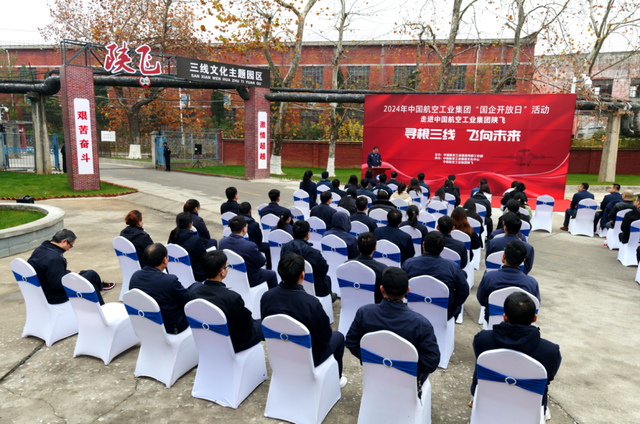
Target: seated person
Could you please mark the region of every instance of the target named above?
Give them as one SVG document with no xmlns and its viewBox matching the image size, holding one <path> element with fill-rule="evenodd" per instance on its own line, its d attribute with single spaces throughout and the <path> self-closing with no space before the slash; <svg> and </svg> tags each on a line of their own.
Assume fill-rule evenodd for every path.
<svg viewBox="0 0 640 424">
<path fill-rule="evenodd" d="M 560 229 L 564 231 L 568 231 L 569 220 L 576 217 L 577 212 L 578 204 L 581 200 L 588 199 L 594 199 L 594 195 L 588 191 L 589 187 L 589 183 L 583 183 L 578 186 L 578 192 L 574 194 L 569 209 L 566 209 L 565 214 L 563 225 Z"/>
<path fill-rule="evenodd" d="M 339 179 L 335 179 L 333 180 L 332 180 L 330 189 L 328 191 L 332 193 L 335 193 L 342 197 L 347 193 L 345 191 L 340 189 L 340 181 Z"/>
<path fill-rule="evenodd" d="M 323 171 L 321 174 L 321 180 L 317 183 L 317 187 L 319 187 L 323 185 L 329 188 L 331 187 L 331 181 L 327 178 L 329 177 L 329 173 L 327 171 Z"/>
<path fill-rule="evenodd" d="M 386 185 L 392 184 L 396 186 L 396 188 L 399 184 L 399 182 L 397 180 L 398 174 L 396 171 L 392 171 L 391 174 L 391 179 L 385 183 L 388 184 Z"/>
<path fill-rule="evenodd" d="M 430 193 L 430 190 L 429 185 L 424 182 L 425 176 L 425 174 L 424 173 L 420 173 L 417 175 L 418 183 L 423 189 L 426 189 L 427 193 Z"/>
<path fill-rule="evenodd" d="M 220 308 L 226 317 L 230 337 L 235 353 L 240 352 L 256 345 L 263 339 L 261 321 L 252 319 L 252 313 L 246 307 L 241 295 L 227 288 L 223 281 L 228 273 L 227 255 L 221 250 L 214 250 L 203 255 L 201 259 L 201 266 L 208 278 L 202 284 L 190 291 L 190 300 L 203 299 Z"/>
<path fill-rule="evenodd" d="M 469 255 L 469 259 L 473 261 L 474 255 L 473 251 L 476 249 L 480 249 L 481 245 L 480 238 L 478 235 L 468 222 L 466 210 L 462 207 L 457 207 L 451 212 L 451 217 L 454 223 L 454 228 L 464 233 L 469 236 L 470 240 L 470 247 L 467 251 Z"/>
<path fill-rule="evenodd" d="M 489 186 L 486 184 L 481 184 L 478 192 L 477 192 L 469 199 L 478 204 L 479 204 L 485 207 L 486 211 L 484 219 L 484 222 L 487 228 L 487 234 L 491 234 L 493 231 L 492 210 L 491 203 L 491 192 Z"/>
<path fill-rule="evenodd" d="M 261 224 L 252 218 L 252 213 L 251 204 L 248 202 L 242 202 L 238 209 L 238 216 L 242 216 L 244 217 L 248 227 L 247 233 L 249 240 L 255 243 L 261 253 L 265 255 L 267 263 L 266 264 L 267 269 L 272 269 L 270 248 L 268 242 L 263 241 L 263 236 Z"/>
<path fill-rule="evenodd" d="M 625 216 L 620 227 L 621 233 L 619 234 L 619 238 L 620 242 L 627 244 L 629 241 L 631 229 L 631 224 L 636 221 L 640 219 L 640 196 L 637 196 L 634 203 L 634 207 Z"/>
<path fill-rule="evenodd" d="M 526 188 L 524 183 L 515 181 L 512 184 L 513 190 L 508 191 L 504 194 L 502 199 L 501 200 L 501 204 L 504 205 L 510 200 L 514 198 L 512 197 L 518 192 L 525 194 L 525 204 L 528 200 L 527 197 L 525 193 Z M 588 188 L 588 183 L 587 185 L 587 190 Z"/>
<path fill-rule="evenodd" d="M 238 190 L 234 187 L 228 187 L 225 191 L 226 197 L 228 201 L 221 204 L 220 211 L 221 215 L 227 212 L 231 212 L 238 215 L 239 204 L 238 203 Z"/>
<path fill-rule="evenodd" d="M 547 382 L 542 400 L 542 406 L 547 407 L 548 386 L 553 380 L 559 369 L 562 359 L 558 345 L 541 338 L 540 329 L 530 324 L 537 320 L 534 301 L 525 293 L 511 293 L 504 302 L 504 322 L 494 326 L 492 330 L 483 330 L 474 336 L 473 347 L 476 359 L 484 352 L 503 348 L 517 351 L 525 354 L 541 363 L 545 368 L 547 375 Z M 471 389 L 472 396 L 474 395 L 477 383 L 477 367 L 474 371 Z"/>
<path fill-rule="evenodd" d="M 376 275 L 374 297 L 376 303 L 380 303 L 383 297 L 380 288 L 382 281 L 382 273 L 387 267 L 387 265 L 373 259 L 373 253 L 376 249 L 377 240 L 375 234 L 371 232 L 366 232 L 359 235 L 357 239 L 359 255 L 353 260 L 364 265 L 373 270 Z"/>
<path fill-rule="evenodd" d="M 317 205 L 316 201 L 317 197 L 317 187 L 316 183 L 312 181 L 313 173 L 311 170 L 306 170 L 303 176 L 303 181 L 300 182 L 299 189 L 304 191 L 308 193 L 309 197 L 309 208 L 311 209 Z"/>
<path fill-rule="evenodd" d="M 460 257 L 460 268 L 463 269 L 467 266 L 468 260 L 467 250 L 464 242 L 455 239 L 451 236 L 451 232 L 455 229 L 454 221 L 450 216 L 444 215 L 439 218 L 436 228 L 445 237 L 445 247 L 450 249 L 457 253 Z"/>
<path fill-rule="evenodd" d="M 330 206 L 332 202 L 332 197 L 331 192 L 327 191 L 321 193 L 320 198 L 320 203 L 310 211 L 310 216 L 320 218 L 325 224 L 327 230 L 331 229 L 333 216 L 334 216 L 337 210 Z"/>
<path fill-rule="evenodd" d="M 193 226 L 199 236 L 202 240 L 206 249 L 213 247 L 217 247 L 217 241 L 211 238 L 209 231 L 204 221 L 198 214 L 200 208 L 200 204 L 198 200 L 193 199 L 189 199 L 183 206 L 183 212 L 191 214 Z"/>
<path fill-rule="evenodd" d="M 459 315 L 461 308 L 469 294 L 469 287 L 465 275 L 456 263 L 440 256 L 445 247 L 445 238 L 443 234 L 438 231 L 431 231 L 425 238 L 423 242 L 423 250 L 426 252 L 421 256 L 409 259 L 402 267 L 407 273 L 410 278 L 421 276 L 430 276 L 439 280 L 447 286 L 449 290 L 448 319 L 455 318 Z"/>
<path fill-rule="evenodd" d="M 342 369 L 344 349 L 344 335 L 337 331 L 332 331 L 328 317 L 318 299 L 307 294 L 302 286 L 304 278 L 304 260 L 301 256 L 294 253 L 289 253 L 282 256 L 277 269 L 282 281 L 276 288 L 264 294 L 261 301 L 261 316 L 263 320 L 271 315 L 286 314 L 299 322 L 307 328 L 310 334 L 312 342 L 312 357 L 316 367 L 323 363 L 329 356 L 333 355 L 338 364 L 340 380 L 340 386 L 344 387 L 347 383 L 346 377 L 342 376 Z"/>
<path fill-rule="evenodd" d="M 366 178 L 361 180 L 361 187 L 357 189 L 357 195 L 360 196 L 365 196 L 369 198 L 372 202 L 376 200 L 376 197 L 370 189 L 369 185 L 369 181 Z"/>
<path fill-rule="evenodd" d="M 520 192 L 516 192 L 513 196 L 513 200 L 515 200 L 519 202 L 519 207 L 527 211 L 528 215 L 526 214 L 521 214 L 529 218 L 529 222 L 533 214 L 532 210 L 526 202 L 526 197 L 524 193 Z"/>
<path fill-rule="evenodd" d="M 286 232 L 291 235 L 292 235 L 292 225 L 293 223 L 291 211 L 287 209 L 285 210 L 284 210 L 282 215 L 280 215 L 279 220 L 276 226 L 276 229 L 282 230 Z"/>
<path fill-rule="evenodd" d="M 261 210 L 259 212 L 260 217 L 266 216 L 268 214 L 272 214 L 278 217 L 283 214 L 283 210 L 288 209 L 277 204 L 280 200 L 280 191 L 276 189 L 273 189 L 269 191 L 268 195 L 270 199 L 270 203 Z"/>
<path fill-rule="evenodd" d="M 459 192 L 451 179 L 446 179 L 443 188 L 445 194 L 449 194 L 453 195 L 455 199 L 454 206 L 455 207 L 459 206 L 459 205 L 461 201 L 460 197 Z M 449 202 L 444 202 L 447 203 Z"/>
<path fill-rule="evenodd" d="M 351 175 L 347 184 L 346 183 L 344 188 L 345 190 L 349 188 L 350 187 L 356 187 L 354 188 L 358 189 L 358 179 L 357 175 Z M 330 183 L 329 186 L 330 188 Z"/>
<path fill-rule="evenodd" d="M 63 254 L 73 248 L 77 237 L 71 230 L 63 229 L 55 233 L 51 240 L 42 242 L 33 252 L 27 262 L 33 267 L 36 273 L 47 302 L 51 305 L 57 305 L 65 303 L 69 300 L 61 281 L 62 277 L 71 272 L 67 268 L 67 262 Z M 78 274 L 89 281 L 93 286 L 97 295 L 100 305 L 104 304 L 101 294 L 102 290 L 110 290 L 115 287 L 115 283 L 103 283 L 99 275 L 94 270 L 80 271 Z"/>
<path fill-rule="evenodd" d="M 504 251 L 507 244 L 513 240 L 520 240 L 517 235 L 521 227 L 521 220 L 513 213 L 508 213 L 503 216 L 504 220 L 504 225 L 505 237 L 493 238 L 487 243 L 486 254 L 487 257 L 494 252 Z M 528 275 L 533 266 L 534 260 L 534 248 L 530 244 L 523 241 L 525 247 L 527 252 L 524 263 L 524 273 Z"/>
<path fill-rule="evenodd" d="M 359 308 L 347 334 L 345 345 L 355 357 L 361 360 L 361 352 L 360 343 L 363 336 L 369 333 L 384 330 L 390 331 L 405 339 L 416 348 L 418 355 L 418 368 L 417 383 L 420 398 L 422 386 L 427 380 L 428 376 L 436 370 L 440 361 L 440 352 L 432 325 L 427 318 L 409 308 L 404 299 L 410 290 L 408 283 L 409 279 L 406 272 L 396 267 L 388 267 L 383 274 L 381 291 L 384 297 L 382 302 L 363 306 Z"/>
<path fill-rule="evenodd" d="M 126 228 L 121 231 L 120 236 L 124 237 L 134 245 L 138 259 L 141 268 L 144 268 L 145 265 L 143 257 L 143 253 L 147 246 L 153 244 L 151 237 L 144 231 L 143 226 L 144 224 L 142 214 L 137 210 L 133 210 L 129 212 L 125 218 Z"/>
<path fill-rule="evenodd" d="M 277 283 L 277 277 L 274 271 L 262 268 L 266 263 L 266 259 L 260 252 L 254 242 L 244 239 L 244 235 L 247 233 L 248 227 L 246 221 L 243 216 L 235 216 L 229 222 L 229 227 L 232 233 L 220 241 L 220 250 L 228 249 L 241 256 L 245 263 L 250 287 L 254 287 L 266 282 L 270 289 L 276 287 Z"/>
<path fill-rule="evenodd" d="M 607 218 L 605 225 L 606 228 L 613 228 L 615 224 L 616 217 L 618 212 L 629 209 L 634 209 L 634 203 L 632 199 L 634 195 L 633 191 L 628 189 L 623 192 L 622 196 L 622 200 L 618 202 L 613 202 L 608 204 L 605 210 L 605 214 Z"/>
<path fill-rule="evenodd" d="M 378 209 L 381 209 L 388 213 L 393 210 L 397 210 L 397 208 L 392 202 L 388 200 L 388 195 L 386 191 L 380 190 L 382 191 L 378 191 L 376 200 L 373 201 L 368 213 L 371 214 L 371 211 Z"/>
<path fill-rule="evenodd" d="M 145 248 L 144 257 L 146 265 L 144 269 L 135 272 L 130 279 L 129 289 L 139 289 L 154 299 L 159 306 L 164 326 L 168 334 L 179 334 L 189 327 L 184 311 L 184 307 L 190 300 L 188 291 L 183 286 L 175 275 L 164 273 L 169 260 L 167 250 L 161 243 L 155 243 Z"/>
<path fill-rule="evenodd" d="M 449 174 L 451 175 L 448 175 L 447 179 L 451 181 L 453 185 L 453 187 L 458 197 L 460 197 L 460 190 L 458 186 L 456 185 L 455 184 L 456 176 L 453 174 Z M 445 185 L 446 187 L 446 184 Z M 457 208 L 457 205 L 456 206 Z"/>
<path fill-rule="evenodd" d="M 405 226 L 410 226 L 413 228 L 418 230 L 421 234 L 421 240 L 427 235 L 429 231 L 427 227 L 418 221 L 418 217 L 420 212 L 418 207 L 416 205 L 412 205 L 407 208 L 407 220 L 402 222 L 400 225 L 400 229 Z"/>
<path fill-rule="evenodd" d="M 293 239 L 284 245 L 281 250 L 281 257 L 292 252 L 303 257 L 311 265 L 313 272 L 315 292 L 317 297 L 323 297 L 331 294 L 331 280 L 328 274 L 329 266 L 319 250 L 314 248 L 308 241 L 310 233 L 310 226 L 308 221 L 300 220 L 293 224 Z M 332 296 L 333 302 L 338 296 Z"/>
<path fill-rule="evenodd" d="M 388 194 L 389 197 L 391 197 L 394 191 L 390 188 L 387 185 L 387 175 L 383 173 L 379 175 L 379 182 L 373 188 L 373 190 L 385 190 Z"/>
<path fill-rule="evenodd" d="M 400 183 L 396 192 L 395 192 L 391 195 L 390 200 L 394 200 L 394 199 L 398 198 L 402 199 L 406 201 L 408 205 L 413 205 L 413 201 L 410 196 L 406 190 L 407 187 L 405 183 Z"/>
<path fill-rule="evenodd" d="M 355 259 L 358 255 L 357 242 L 356 237 L 349 233 L 351 230 L 351 222 L 348 216 L 344 213 L 335 213 L 333 216 L 331 229 L 325 232 L 322 238 L 333 235 L 344 241 L 347 246 L 348 259 Z"/>
<path fill-rule="evenodd" d="M 481 306 L 485 306 L 485 321 L 489 321 L 489 295 L 495 291 L 509 287 L 518 287 L 528 292 L 541 300 L 538 283 L 534 278 L 525 274 L 520 270 L 519 265 L 524 261 L 527 252 L 523 242 L 516 240 L 511 240 L 505 247 L 502 259 L 503 265 L 499 270 L 485 273 L 477 289 L 477 298 Z"/>
<path fill-rule="evenodd" d="M 400 250 L 402 264 L 407 260 L 415 256 L 415 250 L 411 236 L 399 229 L 399 226 L 402 220 L 402 214 L 400 210 L 395 209 L 388 212 L 387 217 L 387 225 L 375 229 L 374 233 L 378 241 L 383 240 L 387 240 L 396 245 Z"/>
<path fill-rule="evenodd" d="M 516 199 L 512 199 L 507 202 L 504 210 L 503 215 L 499 218 L 497 223 L 496 228 L 489 236 L 489 240 L 493 239 L 496 235 L 504 233 L 504 216 L 508 213 L 513 213 L 522 221 L 530 222 L 530 217 L 520 213 L 520 204 Z M 518 236 L 522 241 L 526 241 L 526 238 L 519 231 Z"/>
<path fill-rule="evenodd" d="M 368 203 L 367 199 L 361 196 L 356 198 L 356 213 L 350 216 L 351 222 L 357 221 L 362 223 L 367 226 L 370 232 L 374 232 L 377 227 L 376 221 L 367 215 Z"/>
<path fill-rule="evenodd" d="M 367 179 L 368 183 L 369 190 L 371 190 L 372 191 L 374 186 L 378 183 L 373 175 L 373 171 L 370 169 L 368 169 L 365 173 L 365 179 Z"/>
<path fill-rule="evenodd" d="M 168 241 L 169 244 L 176 244 L 185 249 L 188 253 L 194 278 L 196 282 L 202 282 L 207 278 L 200 265 L 200 258 L 206 251 L 204 242 L 193 229 L 192 214 L 183 212 L 176 216 L 176 227 L 171 232 Z"/>
<path fill-rule="evenodd" d="M 617 203 L 623 201 L 623 198 L 620 192 L 620 185 L 614 183 L 608 190 L 609 194 L 604 197 L 600 204 L 600 211 L 597 211 L 594 217 L 594 232 L 596 231 L 598 223 L 600 223 L 606 210 L 609 203 Z M 608 217 L 605 216 L 604 220 L 605 222 L 601 224 L 601 228 L 604 229 L 607 221 Z"/>
<path fill-rule="evenodd" d="M 356 207 L 357 189 L 354 187 L 349 187 L 346 192 L 346 196 L 343 196 L 338 204 L 339 207 L 346 209 L 349 213 L 349 215 L 353 215 L 357 212 Z"/>
<path fill-rule="evenodd" d="M 470 197 L 473 197 L 475 193 L 479 191 L 481 185 L 484 184 L 488 184 L 488 181 L 484 178 L 483 177 L 480 181 L 479 185 L 475 188 L 473 188 L 471 192 Z"/>
</svg>

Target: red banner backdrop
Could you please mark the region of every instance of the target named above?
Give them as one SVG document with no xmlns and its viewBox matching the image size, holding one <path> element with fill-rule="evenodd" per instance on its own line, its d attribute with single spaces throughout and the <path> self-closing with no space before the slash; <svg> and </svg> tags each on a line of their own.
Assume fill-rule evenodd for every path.
<svg viewBox="0 0 640 424">
<path fill-rule="evenodd" d="M 375 145 L 379 147 L 383 166 L 387 166 L 399 173 L 398 180 L 406 183 L 422 171 L 433 192 L 442 185 L 449 174 L 456 174 L 455 184 L 460 187 L 463 196 L 467 196 L 473 187 L 477 187 L 481 178 L 486 178 L 494 195 L 500 195 L 511 186 L 513 180 L 525 182 L 527 196 L 534 198 L 547 194 L 561 200 L 564 195 L 576 99 L 575 94 L 530 95 L 374 95 L 366 96 L 365 107 L 363 154 L 363 172 L 367 169 L 366 158 Z"/>
</svg>

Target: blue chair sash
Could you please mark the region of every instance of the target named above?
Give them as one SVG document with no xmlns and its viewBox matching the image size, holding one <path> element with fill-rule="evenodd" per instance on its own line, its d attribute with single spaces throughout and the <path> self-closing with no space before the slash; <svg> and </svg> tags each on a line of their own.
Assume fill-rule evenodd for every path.
<svg viewBox="0 0 640 424">
<path fill-rule="evenodd" d="M 304 215 L 292 215 L 292 218 L 296 220 L 305 220 L 305 219 Z"/>
<path fill-rule="evenodd" d="M 77 292 L 65 286 L 63 286 L 64 289 L 68 297 L 71 298 L 75 297 L 85 299 L 94 303 L 99 303 L 99 301 L 96 293 L 95 290 L 91 292 Z"/>
<path fill-rule="evenodd" d="M 420 223 L 424 225 L 428 228 L 433 229 L 435 229 L 436 225 L 436 221 L 435 220 L 433 221 L 419 221 Z"/>
<path fill-rule="evenodd" d="M 314 272 L 308 273 L 305 272 L 304 281 L 306 281 L 312 284 L 314 284 L 314 280 L 313 273 Z"/>
<path fill-rule="evenodd" d="M 477 364 L 476 366 L 478 379 L 488 381 L 499 382 L 518 387 L 531 392 L 541 395 L 543 395 L 546 387 L 547 379 L 522 379 L 518 380 L 513 377 L 507 376 Z"/>
<path fill-rule="evenodd" d="M 338 281 L 339 287 L 351 288 L 367 290 L 367 291 L 374 292 L 375 288 L 375 284 L 367 284 L 355 282 L 353 282 L 339 278 L 337 279 Z"/>
<path fill-rule="evenodd" d="M 229 222 L 229 221 L 223 218 L 222 217 L 222 222 L 223 226 L 228 226 Z"/>
<path fill-rule="evenodd" d="M 237 264 L 232 264 L 228 263 L 228 268 L 233 269 L 233 270 L 245 273 L 247 272 L 246 263 L 244 262 Z"/>
<path fill-rule="evenodd" d="M 471 248 L 471 243 L 469 240 L 468 242 L 466 241 L 463 243 L 465 244 L 465 248 L 468 250 L 472 249 Z"/>
<path fill-rule="evenodd" d="M 272 230 L 277 229 L 277 226 L 271 226 L 264 223 L 262 223 L 262 226 L 264 230 Z"/>
<path fill-rule="evenodd" d="M 483 219 L 486 218 L 486 211 L 479 211 L 478 213 L 479 217 L 480 215 Z"/>
<path fill-rule="evenodd" d="M 357 237 L 361 234 L 359 233 L 357 233 L 353 231 L 349 231 L 349 234 L 354 235 L 352 236 Z"/>
<path fill-rule="evenodd" d="M 553 207 L 555 203 L 554 201 L 547 202 L 543 201 L 537 200 L 536 205 L 544 205 Z"/>
<path fill-rule="evenodd" d="M 305 197 L 303 198 L 295 196 L 293 196 L 294 201 L 305 201 L 303 202 L 309 203 L 309 197 Z"/>
<path fill-rule="evenodd" d="M 485 263 L 486 269 L 500 269 L 502 268 L 502 264 L 499 264 L 491 262 L 487 262 Z M 519 267 L 520 271 L 524 272 L 524 266 L 522 263 Z"/>
<path fill-rule="evenodd" d="M 489 304 L 489 316 L 502 316 L 504 313 L 504 307 L 499 305 Z M 536 309 L 536 314 L 538 313 L 538 309 Z"/>
<path fill-rule="evenodd" d="M 387 220 L 383 220 L 375 219 L 374 217 L 375 222 L 378 224 L 388 225 L 388 221 Z"/>
<path fill-rule="evenodd" d="M 407 295 L 407 302 L 417 303 L 420 302 L 431 304 L 447 309 L 448 307 L 449 297 L 426 297 L 415 293 L 410 291 Z"/>
<path fill-rule="evenodd" d="M 276 247 L 281 248 L 287 243 L 278 242 L 271 240 L 269 240 L 269 246 L 272 247 Z"/>
<path fill-rule="evenodd" d="M 338 247 L 334 248 L 322 243 L 321 245 L 323 251 L 327 251 L 334 252 L 338 253 L 344 256 L 348 256 L 348 251 L 347 247 Z"/>
<path fill-rule="evenodd" d="M 186 315 L 187 320 L 189 324 L 190 328 L 197 329 L 203 329 L 208 330 L 220 335 L 229 337 L 228 324 L 221 324 L 217 325 L 200 322 L 200 321 Z"/>
<path fill-rule="evenodd" d="M 127 253 L 120 251 L 117 249 L 115 249 L 116 255 L 118 256 L 122 256 L 127 257 L 133 260 L 137 261 L 139 260 L 136 252 L 131 253 Z"/>
<path fill-rule="evenodd" d="M 412 243 L 415 244 L 421 245 L 422 243 L 422 238 L 420 237 L 416 237 L 418 238 L 412 238 Z"/>
<path fill-rule="evenodd" d="M 451 204 L 449 205 L 454 205 L 455 207 L 455 199 L 453 200 L 447 200 L 447 203 Z"/>
<path fill-rule="evenodd" d="M 406 361 L 398 361 L 385 358 L 374 353 L 366 349 L 361 348 L 361 358 L 362 362 L 371 363 L 376 364 L 383 365 L 389 368 L 392 367 L 398 370 L 406 373 L 412 376 L 417 377 L 418 366 L 418 362 Z"/>
<path fill-rule="evenodd" d="M 476 233 L 477 234 L 479 235 L 480 233 L 480 228 L 482 227 L 478 226 L 476 227 L 472 227 Z"/>
<path fill-rule="evenodd" d="M 597 206 L 595 205 L 590 205 L 592 206 L 586 205 L 578 204 L 578 208 L 576 209 L 589 209 L 596 210 L 597 208 Z"/>
<path fill-rule="evenodd" d="M 316 233 L 317 234 L 324 235 L 326 231 L 326 229 L 320 228 L 317 229 L 312 227 L 310 228 L 310 232 Z"/>
<path fill-rule="evenodd" d="M 630 233 L 640 232 L 640 228 L 632 226 L 630 228 Z"/>
<path fill-rule="evenodd" d="M 377 250 L 373 252 L 373 258 L 376 259 L 383 258 L 387 258 L 399 263 L 400 261 L 401 263 L 401 253 L 382 253 Z"/>
<path fill-rule="evenodd" d="M 27 277 L 21 275 L 15 272 L 13 272 L 14 276 L 17 281 L 22 281 L 27 282 L 37 287 L 41 287 L 37 275 L 35 275 Z"/>
<path fill-rule="evenodd" d="M 435 209 L 431 207 L 428 207 L 427 210 L 427 212 L 431 214 L 435 213 L 446 214 L 447 210 L 445 209 Z"/>
<path fill-rule="evenodd" d="M 310 348 L 312 347 L 310 334 L 304 335 L 292 335 L 284 333 L 277 332 L 269 328 L 262 324 L 263 334 L 266 340 L 268 338 L 275 339 L 279 339 L 285 341 L 289 341 L 299 345 L 306 348 Z"/>
<path fill-rule="evenodd" d="M 624 218 L 624 216 L 620 216 L 616 215 L 616 222 L 622 222 Z"/>
<path fill-rule="evenodd" d="M 525 230 L 521 230 L 521 232 L 525 237 L 529 237 L 530 231 L 530 229 L 523 229 Z"/>
<path fill-rule="evenodd" d="M 181 257 L 177 257 L 169 256 L 169 262 L 176 262 L 181 263 L 188 266 L 192 266 L 191 265 L 190 259 L 188 255 Z"/>
<path fill-rule="evenodd" d="M 126 311 L 130 315 L 135 315 L 143 317 L 148 319 L 158 324 L 162 325 L 163 323 L 161 312 L 154 312 L 142 311 L 125 304 Z"/>
<path fill-rule="evenodd" d="M 396 206 L 397 208 L 398 209 L 406 212 L 408 207 L 409 206 Z"/>
</svg>

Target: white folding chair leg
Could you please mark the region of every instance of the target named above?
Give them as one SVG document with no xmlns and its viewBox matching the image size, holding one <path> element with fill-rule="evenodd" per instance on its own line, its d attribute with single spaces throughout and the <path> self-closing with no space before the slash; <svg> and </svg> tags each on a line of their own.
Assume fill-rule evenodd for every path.
<svg viewBox="0 0 640 424">
<path fill-rule="evenodd" d="M 329 319 L 331 325 L 334 321 L 333 305 L 332 302 L 331 295 L 328 295 L 323 297 L 316 296 L 316 297 L 320 302 L 323 308 Z"/>
<path fill-rule="evenodd" d="M 485 315 L 485 307 L 483 306 L 481 306 L 480 311 L 478 322 L 478 324 L 483 325 L 485 324 L 484 313 Z"/>
<path fill-rule="evenodd" d="M 461 308 L 460 314 L 458 316 L 456 320 L 456 324 L 462 324 L 463 322 L 464 309 L 464 305 L 462 305 Z"/>
</svg>

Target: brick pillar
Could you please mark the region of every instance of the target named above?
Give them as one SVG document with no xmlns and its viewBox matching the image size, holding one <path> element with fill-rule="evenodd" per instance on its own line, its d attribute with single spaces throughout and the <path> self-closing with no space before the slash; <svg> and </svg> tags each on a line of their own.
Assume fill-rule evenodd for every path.
<svg viewBox="0 0 640 424">
<path fill-rule="evenodd" d="M 253 87 L 248 89 L 250 98 L 245 104 L 245 119 L 244 123 L 245 143 L 244 155 L 245 163 L 245 177 L 252 179 L 269 178 L 270 174 L 270 150 L 269 146 L 270 140 L 270 103 L 263 96 L 271 90 L 268 89 Z M 258 116 L 259 112 L 266 112 L 266 116 L 267 120 L 266 127 L 267 153 L 267 160 L 266 169 L 258 169 L 258 137 L 259 133 L 258 122 Z"/>
<path fill-rule="evenodd" d="M 93 72 L 91 68 L 84 67 L 63 65 L 60 70 L 61 100 L 66 149 L 66 156 L 68 175 L 68 185 L 73 191 L 90 190 L 100 190 L 97 126 L 95 112 L 95 104 L 93 78 Z M 79 170 L 78 161 L 79 147 L 76 135 L 76 122 L 74 99 L 86 99 L 89 103 L 88 120 L 90 124 L 90 147 L 86 152 L 93 161 L 93 173 Z"/>
</svg>

